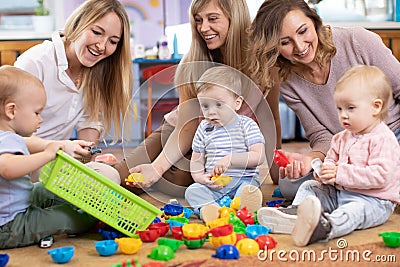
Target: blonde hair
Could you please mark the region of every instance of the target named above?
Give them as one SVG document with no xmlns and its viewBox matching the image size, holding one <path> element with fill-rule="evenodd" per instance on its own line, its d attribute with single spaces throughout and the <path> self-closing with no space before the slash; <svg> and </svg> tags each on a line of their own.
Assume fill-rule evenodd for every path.
<svg viewBox="0 0 400 267">
<path fill-rule="evenodd" d="M 357 65 L 349 69 L 339 80 L 335 86 L 334 93 L 340 91 L 346 88 L 346 83 L 350 81 L 358 81 L 359 85 L 357 88 L 352 88 L 352 90 L 358 89 L 368 93 L 374 97 L 383 100 L 382 108 L 380 113 L 380 117 L 383 122 L 388 116 L 388 110 L 389 104 L 392 98 L 392 86 L 390 81 L 386 75 L 376 66 L 361 65 Z"/>
<path fill-rule="evenodd" d="M 322 67 L 324 63 L 329 61 L 336 53 L 336 49 L 333 43 L 330 26 L 322 24 L 322 20 L 314 10 L 310 8 L 304 0 L 266 0 L 260 7 L 254 20 L 250 28 L 250 40 L 251 46 L 249 50 L 248 65 L 250 76 L 255 82 L 263 87 L 270 89 L 275 85 L 270 73 L 270 69 L 275 66 L 279 67 L 279 78 L 282 83 L 291 75 L 293 63 L 279 54 L 279 41 L 284 19 L 289 12 L 295 10 L 301 10 L 307 17 L 311 19 L 315 27 L 318 38 L 318 46 L 315 57 L 315 61 Z"/>
<path fill-rule="evenodd" d="M 38 87 L 42 88 L 44 93 L 44 87 L 40 80 L 35 76 L 19 68 L 7 65 L 5 65 L 0 67 L 0 102 L 2 107 L 9 101 L 14 99 L 16 95 L 24 89 L 31 90 L 34 88 Z M 4 109 L 2 108 L 1 111 L 3 114 Z"/>
<path fill-rule="evenodd" d="M 241 77 L 243 75 L 236 70 L 227 66 L 219 66 L 217 67 L 212 67 L 205 71 L 196 84 L 196 88 L 197 94 L 203 91 L 208 89 L 213 86 L 218 86 L 223 88 L 227 90 L 231 93 L 236 97 L 241 96 L 241 86 L 242 88 Z"/>
<path fill-rule="evenodd" d="M 177 69 L 175 77 L 175 84 L 178 88 L 180 94 L 184 94 L 191 98 L 196 98 L 196 91 L 193 82 L 198 80 L 205 70 L 212 66 L 212 62 L 222 63 L 239 70 L 245 69 L 246 55 L 245 51 L 248 45 L 248 38 L 247 29 L 251 24 L 248 8 L 245 0 L 193 0 L 189 10 L 189 15 L 192 32 L 192 40 L 190 48 L 188 52 L 183 58 Z M 209 50 L 204 40 L 197 30 L 196 26 L 195 17 L 205 6 L 211 2 L 215 3 L 229 20 L 229 27 L 225 44 L 220 48 L 213 50 Z M 187 64 L 192 62 L 198 62 L 195 64 Z"/>
<path fill-rule="evenodd" d="M 132 76 L 130 48 L 130 29 L 129 18 L 123 5 L 117 0 L 87 0 L 73 12 L 67 20 L 64 30 L 64 34 L 67 44 L 78 39 L 84 30 L 109 13 L 114 12 L 120 19 L 122 26 L 122 35 L 120 40 L 114 53 L 90 68 L 84 68 L 82 75 L 81 89 L 83 89 L 84 109 L 90 110 L 90 120 L 98 121 L 101 114 L 105 128 L 105 132 L 104 137 L 108 135 L 113 125 L 114 129 L 114 135 L 113 140 L 116 141 L 122 137 L 122 128 L 126 133 L 130 128 L 130 103 L 132 95 L 132 85 L 133 81 Z M 126 122 L 123 128 L 122 122 Z"/>
</svg>

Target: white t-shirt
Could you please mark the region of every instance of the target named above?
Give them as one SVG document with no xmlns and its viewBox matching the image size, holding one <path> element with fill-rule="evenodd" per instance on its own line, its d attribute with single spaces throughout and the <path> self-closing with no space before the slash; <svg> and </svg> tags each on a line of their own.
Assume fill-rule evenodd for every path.
<svg viewBox="0 0 400 267">
<path fill-rule="evenodd" d="M 45 86 L 47 98 L 46 106 L 41 114 L 43 121 L 35 135 L 45 139 L 60 140 L 69 139 L 73 132 L 74 128 L 78 131 L 85 128 L 94 128 L 102 132 L 102 123 L 88 122 L 88 114 L 83 113 L 83 104 L 82 89 L 78 90 L 75 85 L 66 72 L 68 64 L 63 41 L 60 36 L 59 32 L 54 32 L 52 36 L 52 41 L 46 41 L 31 48 L 18 57 L 14 65 L 15 66 L 29 72 L 39 78 Z"/>
</svg>

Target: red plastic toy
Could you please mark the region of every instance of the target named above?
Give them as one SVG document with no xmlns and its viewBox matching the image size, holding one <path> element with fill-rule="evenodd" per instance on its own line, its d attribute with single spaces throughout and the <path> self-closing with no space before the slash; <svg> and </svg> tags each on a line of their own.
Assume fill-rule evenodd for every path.
<svg viewBox="0 0 400 267">
<path fill-rule="evenodd" d="M 274 156 L 273 158 L 275 163 L 280 167 L 286 167 L 290 162 L 287 158 L 283 153 L 282 151 L 274 149 Z"/>
<path fill-rule="evenodd" d="M 265 247 L 268 249 L 271 249 L 275 248 L 276 244 L 277 244 L 276 240 L 272 237 L 268 235 L 261 235 L 257 237 L 254 240 L 258 243 L 260 250 L 266 250 Z"/>
</svg>

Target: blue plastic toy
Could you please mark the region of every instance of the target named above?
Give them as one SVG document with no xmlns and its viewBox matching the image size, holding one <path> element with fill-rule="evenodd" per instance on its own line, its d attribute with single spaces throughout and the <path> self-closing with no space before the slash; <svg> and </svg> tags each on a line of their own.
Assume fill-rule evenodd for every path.
<svg viewBox="0 0 400 267">
<path fill-rule="evenodd" d="M 239 259 L 239 252 L 237 248 L 233 245 L 229 244 L 225 244 L 218 247 L 216 251 L 216 254 L 213 254 L 212 257 L 222 259 L 229 259 L 227 260 L 235 259 Z"/>
<path fill-rule="evenodd" d="M 274 200 L 266 202 L 266 205 L 269 207 L 277 207 L 281 206 L 279 205 L 285 201 L 283 200 Z"/>
<path fill-rule="evenodd" d="M 156 217 L 152 222 L 151 224 L 157 223 L 161 222 L 161 219 L 158 217 Z"/>
<path fill-rule="evenodd" d="M 222 199 L 220 199 L 218 203 L 221 207 L 226 206 L 226 207 L 230 207 L 230 204 L 232 200 L 229 196 L 225 195 Z"/>
<path fill-rule="evenodd" d="M 279 187 L 277 187 L 273 192 L 272 197 L 284 198 L 283 197 L 283 195 L 282 195 Z"/>
<path fill-rule="evenodd" d="M 107 226 L 99 229 L 98 232 L 104 241 L 105 240 L 114 240 L 115 238 L 119 238 L 123 236 L 123 234 L 111 227 Z"/>
<path fill-rule="evenodd" d="M 246 234 L 249 238 L 254 239 L 259 236 L 262 235 L 266 235 L 272 231 L 273 230 L 262 225 L 248 225 L 246 228 Z"/>
<path fill-rule="evenodd" d="M 118 243 L 114 240 L 101 240 L 103 241 L 98 241 L 94 242 L 95 247 L 100 256 L 110 256 L 116 253 L 116 252 L 118 248 Z"/>
<path fill-rule="evenodd" d="M 167 204 L 160 210 L 164 211 L 164 214 L 170 216 L 177 216 L 181 214 L 182 214 L 183 210 L 183 206 L 182 205 L 174 204 Z"/>
<path fill-rule="evenodd" d="M 54 262 L 61 264 L 66 263 L 70 261 L 74 254 L 74 246 L 69 246 L 67 247 L 62 247 L 49 250 L 47 252 L 52 258 Z"/>
<path fill-rule="evenodd" d="M 9 260 L 9 255 L 7 254 L 0 254 L 0 267 L 2 267 L 6 266 Z"/>
<path fill-rule="evenodd" d="M 184 207 L 183 211 L 184 213 L 184 217 L 188 219 L 194 214 L 194 210 L 193 212 L 190 208 Z"/>
</svg>

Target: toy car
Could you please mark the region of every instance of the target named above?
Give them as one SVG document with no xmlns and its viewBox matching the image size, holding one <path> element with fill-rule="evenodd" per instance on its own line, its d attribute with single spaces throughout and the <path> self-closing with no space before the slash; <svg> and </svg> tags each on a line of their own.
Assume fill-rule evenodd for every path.
<svg viewBox="0 0 400 267">
<path fill-rule="evenodd" d="M 90 146 L 88 150 L 90 151 L 91 155 L 98 154 L 96 153 L 101 153 L 102 151 L 102 149 L 96 146 Z"/>
<path fill-rule="evenodd" d="M 53 237 L 51 236 L 47 236 L 49 237 L 42 238 L 39 243 L 39 246 L 42 248 L 48 248 L 52 246 L 54 241 Z"/>
</svg>

